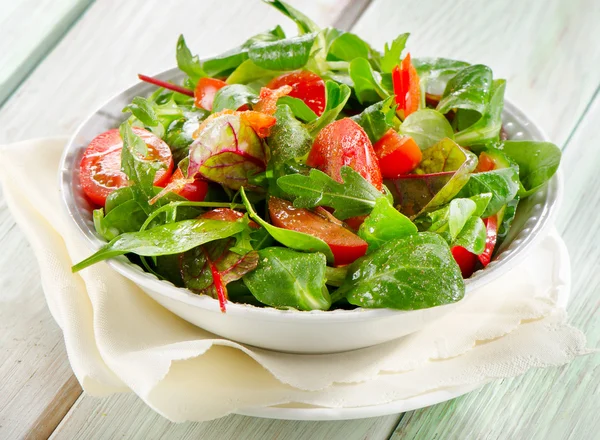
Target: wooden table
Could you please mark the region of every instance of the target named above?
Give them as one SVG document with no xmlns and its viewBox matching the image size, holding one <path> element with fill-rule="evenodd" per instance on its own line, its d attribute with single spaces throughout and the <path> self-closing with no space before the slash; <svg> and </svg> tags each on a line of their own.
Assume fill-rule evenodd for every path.
<svg viewBox="0 0 600 440">
<path fill-rule="evenodd" d="M 413 412 L 363 420 L 332 422 L 273 421 L 233 415 L 213 422 L 173 424 L 149 410 L 135 395 L 118 395 L 98 400 L 83 393 L 71 372 L 60 331 L 45 305 L 34 255 L 0 198 L 0 439 L 34 438 L 81 439 L 101 438 L 308 439 L 591 439 L 600 437 L 600 355 L 589 355 L 561 368 L 532 371 L 522 377 L 493 383 L 475 392 L 449 402 Z M 600 99 L 598 92 L 600 85 L 600 2 L 596 0 L 468 0 L 458 1 L 330 0 L 296 1 L 291 1 L 320 23 L 353 30 L 380 47 L 401 32 L 411 31 L 410 50 L 414 56 L 446 56 L 489 65 L 496 75 L 508 79 L 507 96 L 544 128 L 552 140 L 565 150 L 562 168 L 566 178 L 565 197 L 557 225 L 569 247 L 573 266 L 573 294 L 568 308 L 572 323 L 587 334 L 589 347 L 600 347 L 600 269 L 600 173 L 596 170 L 600 164 Z M 70 134 L 81 120 L 112 95 L 135 82 L 137 72 L 154 73 L 174 65 L 174 48 L 177 34 L 184 33 L 190 46 L 204 55 L 220 52 L 279 22 L 289 31 L 294 25 L 257 0 L 164 1 L 152 0 L 57 0 L 8 2 L 0 0 L 0 140 L 0 144 L 35 137 Z"/>
</svg>

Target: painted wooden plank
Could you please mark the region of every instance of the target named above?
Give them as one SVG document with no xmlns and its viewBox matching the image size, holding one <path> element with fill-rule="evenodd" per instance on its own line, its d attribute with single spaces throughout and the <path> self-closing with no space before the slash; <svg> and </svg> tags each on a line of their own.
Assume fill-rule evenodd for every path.
<svg viewBox="0 0 600 440">
<path fill-rule="evenodd" d="M 114 438 L 141 439 L 203 439 L 207 440 L 234 439 L 276 439 L 280 440 L 338 439 L 352 440 L 357 439 L 387 439 L 397 424 L 398 416 L 393 416 L 371 419 L 329 422 L 284 421 L 255 418 L 235 415 L 209 422 L 173 424 L 152 411 L 135 395 L 127 394 L 100 400 L 84 396 L 80 399 L 52 436 L 52 440 L 69 440 L 97 438 L 106 439 Z"/>
<path fill-rule="evenodd" d="M 92 0 L 22 0 L 17 2 L 13 1 L 0 1 L 0 106 L 37 64 L 52 48 L 73 23 L 90 4 Z"/>
<path fill-rule="evenodd" d="M 543 440 L 576 439 L 584 440 L 597 438 L 600 431 L 598 412 L 600 408 L 600 373 L 600 353 L 577 359 L 565 367 L 533 371 L 521 377 L 490 384 L 481 390 L 440 405 L 404 414 L 392 438 L 397 439 L 467 438 L 480 439 L 538 439 Z M 600 184 L 597 167 L 600 162 L 600 135 L 596 126 L 600 118 L 600 97 L 597 97 L 566 148 L 562 166 L 566 177 L 564 201 L 557 224 L 569 250 L 573 272 L 572 292 L 568 310 L 572 324 L 586 333 L 589 347 L 600 348 L 600 273 L 597 268 L 600 257 L 600 219 L 598 212 L 600 193 L 596 189 Z"/>
</svg>

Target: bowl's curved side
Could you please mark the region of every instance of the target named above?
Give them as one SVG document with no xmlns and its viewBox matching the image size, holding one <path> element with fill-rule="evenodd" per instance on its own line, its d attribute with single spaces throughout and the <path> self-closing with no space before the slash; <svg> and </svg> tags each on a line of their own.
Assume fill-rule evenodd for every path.
<svg viewBox="0 0 600 440">
<path fill-rule="evenodd" d="M 133 281 L 158 302 L 184 319 L 209 331 L 238 341 L 271 349 L 313 352 L 341 351 L 363 347 L 387 341 L 419 329 L 426 323 L 451 309 L 452 305 L 407 312 L 384 309 L 365 309 L 304 312 L 253 307 L 248 305 L 229 303 L 226 315 L 220 312 L 218 301 L 207 296 L 194 294 L 167 281 L 159 280 L 122 256 L 108 261 L 112 268 Z M 126 118 L 122 111 L 134 96 L 149 95 L 154 87 L 144 83 L 139 83 L 112 98 L 80 125 L 64 151 L 61 163 L 60 186 L 64 203 L 70 215 L 94 252 L 106 243 L 95 232 L 91 212 L 93 208 L 87 201 L 79 184 L 78 165 L 85 148 L 97 134 L 115 127 Z M 466 281 L 467 294 L 505 273 L 519 261 L 550 225 L 557 206 L 561 188 L 561 179 L 557 174 L 543 190 L 521 203 L 515 223 L 498 257 L 485 270 L 479 271 Z M 506 102 L 504 116 L 510 139 L 545 140 L 544 134 L 513 105 Z M 156 75 L 162 79 L 177 79 L 181 75 L 176 68 Z"/>
</svg>

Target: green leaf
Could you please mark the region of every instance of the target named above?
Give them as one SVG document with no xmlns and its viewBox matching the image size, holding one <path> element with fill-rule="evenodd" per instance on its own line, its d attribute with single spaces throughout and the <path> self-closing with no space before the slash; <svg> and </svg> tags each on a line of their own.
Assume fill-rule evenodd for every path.
<svg viewBox="0 0 600 440">
<path fill-rule="evenodd" d="M 363 104 L 369 102 L 376 102 L 382 99 L 386 99 L 389 95 L 386 90 L 382 87 L 380 74 L 374 71 L 368 60 L 364 58 L 356 58 L 350 62 L 349 73 L 354 85 L 354 91 L 360 103 Z"/>
<path fill-rule="evenodd" d="M 331 300 L 325 284 L 325 275 L 326 261 L 323 254 L 317 253 L 306 254 L 279 247 L 269 247 L 258 252 L 259 256 L 258 268 L 243 277 L 244 282 L 254 297 L 264 304 L 279 308 L 293 308 L 304 311 L 317 310 L 328 310 L 331 305 Z"/>
<path fill-rule="evenodd" d="M 157 126 L 159 122 L 155 111 L 151 103 L 147 99 L 140 97 L 134 97 L 131 104 L 130 104 L 123 109 L 123 113 L 129 111 L 139 120 L 146 126 L 152 127 Z"/>
<path fill-rule="evenodd" d="M 449 122 L 442 114 L 435 110 L 429 109 L 422 109 L 410 114 L 401 125 L 399 129 L 400 134 L 411 136 L 415 141 L 422 151 L 431 147 L 445 138 L 454 139 L 454 132 Z"/>
<path fill-rule="evenodd" d="M 359 237 L 366 241 L 369 245 L 368 252 L 370 253 L 389 241 L 394 239 L 406 237 L 417 233 L 417 227 L 405 216 L 395 209 L 386 197 L 381 197 L 376 200 L 375 205 L 371 213 L 365 220 L 360 227 L 358 231 Z"/>
<path fill-rule="evenodd" d="M 490 93 L 492 85 L 492 72 L 490 68 L 484 65 L 478 64 L 463 68 L 452 78 L 448 82 L 442 98 L 438 104 L 437 109 L 440 113 L 444 114 L 452 109 L 457 108 L 473 110 L 483 114 L 490 100 Z"/>
<path fill-rule="evenodd" d="M 324 127 L 335 120 L 343 109 L 351 94 L 350 88 L 344 84 L 338 84 L 333 81 L 326 81 L 326 107 L 321 116 L 307 125 L 307 128 L 313 137 Z"/>
<path fill-rule="evenodd" d="M 249 216 L 261 226 L 266 229 L 273 238 L 282 244 L 290 248 L 305 252 L 319 252 L 325 255 L 328 262 L 333 263 L 333 255 L 328 245 L 322 240 L 307 234 L 291 230 L 280 228 L 270 224 L 264 220 L 256 213 L 248 200 L 243 187 L 239 191 Z"/>
<path fill-rule="evenodd" d="M 477 207 L 475 202 L 467 198 L 458 198 L 460 199 L 455 199 L 450 202 L 449 207 L 448 229 L 452 240 L 456 239 L 456 238 L 463 228 L 469 219 L 474 213 Z"/>
<path fill-rule="evenodd" d="M 159 104 L 150 99 L 146 99 L 141 97 L 134 97 L 131 103 L 122 110 L 124 112 L 131 112 L 133 116 L 129 120 L 130 124 L 135 126 L 142 125 L 160 138 L 165 138 L 165 133 L 172 122 L 178 119 L 183 118 L 186 113 L 190 113 L 190 110 L 185 106 L 176 103 L 172 94 L 167 100 Z"/>
<path fill-rule="evenodd" d="M 193 133 L 197 131 L 201 122 L 211 113 L 202 109 L 193 109 L 195 110 L 185 112 L 184 116 L 171 122 L 168 126 L 163 140 L 168 144 L 172 152 L 175 163 L 178 164 L 189 155 L 189 148 L 193 141 Z"/>
<path fill-rule="evenodd" d="M 462 148 L 456 143 L 450 139 L 444 139 L 422 152 L 424 153 L 420 164 L 416 171 L 417 173 L 424 174 L 437 173 L 457 170 L 467 161 L 474 163 L 473 168 L 477 163 L 477 157 L 469 151 Z"/>
<path fill-rule="evenodd" d="M 132 232 L 121 234 L 91 256 L 74 266 L 72 270 L 76 272 L 98 262 L 128 253 L 134 253 L 141 256 L 155 256 L 176 254 L 181 253 L 208 242 L 231 236 L 240 232 L 244 229 L 245 225 L 241 223 L 206 219 L 193 219 L 162 225 L 139 232 Z"/>
<path fill-rule="evenodd" d="M 433 307 L 456 302 L 464 296 L 464 284 L 459 267 L 454 260 L 447 243 L 439 235 L 431 233 L 421 233 L 389 241 L 371 254 L 358 260 L 351 265 L 348 276 L 337 294 L 344 295 L 351 304 L 367 308 L 389 308 L 403 310 L 413 310 Z"/>
<path fill-rule="evenodd" d="M 207 76 L 202 67 L 197 55 L 193 56 L 185 41 L 183 35 L 180 35 L 177 42 L 176 51 L 176 57 L 178 68 L 185 73 L 196 83 L 201 78 Z"/>
<path fill-rule="evenodd" d="M 511 201 L 506 204 L 498 213 L 499 222 L 497 236 L 497 242 L 495 247 L 495 251 L 497 251 L 502 243 L 506 238 L 515 217 L 520 197 L 517 196 Z"/>
<path fill-rule="evenodd" d="M 412 63 L 419 75 L 421 87 L 423 92 L 430 93 L 434 95 L 442 95 L 446 87 L 448 80 L 455 76 L 458 72 L 469 65 L 469 63 L 456 60 L 441 58 L 413 58 Z M 423 97 L 426 94 L 422 93 Z"/>
<path fill-rule="evenodd" d="M 361 113 L 351 118 L 361 126 L 369 137 L 372 144 L 375 144 L 388 130 L 394 126 L 393 120 L 394 121 L 396 105 L 392 96 L 368 107 Z"/>
<path fill-rule="evenodd" d="M 561 158 L 561 151 L 556 145 L 548 142 L 524 141 L 504 141 L 501 147 L 502 151 L 518 164 L 519 170 L 519 177 L 523 188 L 519 194 L 522 197 L 526 197 L 532 194 L 544 185 L 556 172 L 559 166 Z"/>
<path fill-rule="evenodd" d="M 387 43 L 385 44 L 383 56 L 381 60 L 381 71 L 387 73 L 391 73 L 394 67 L 400 64 L 402 59 L 402 53 L 405 47 L 408 38 L 410 34 L 408 33 L 401 34 L 392 41 L 391 46 Z"/>
<path fill-rule="evenodd" d="M 246 84 L 260 80 L 261 84 L 266 85 L 268 81 L 269 81 L 280 74 L 280 72 L 271 70 L 265 69 L 257 65 L 251 60 L 247 59 L 236 68 L 228 77 L 226 81 L 229 84 Z"/>
<path fill-rule="evenodd" d="M 313 21 L 305 15 L 299 11 L 288 4 L 279 0 L 262 0 L 266 3 L 274 7 L 297 24 L 300 35 L 301 34 L 316 32 L 320 30 L 319 26 Z"/>
<path fill-rule="evenodd" d="M 485 193 L 492 193 L 492 198 L 481 216 L 485 218 L 498 212 L 504 205 L 513 200 L 519 190 L 519 178 L 517 169 L 510 167 L 491 171 L 471 174 L 468 181 L 458 194 L 458 197 L 469 197 Z"/>
<path fill-rule="evenodd" d="M 342 183 L 337 182 L 320 170 L 312 169 L 308 176 L 296 174 L 280 177 L 277 181 L 278 186 L 285 192 L 295 197 L 294 206 L 301 208 L 313 208 L 317 206 L 326 206 L 334 209 L 333 214 L 341 220 L 370 213 L 374 207 L 377 199 L 385 196 L 349 166 L 344 166 L 341 170 Z"/>
<path fill-rule="evenodd" d="M 469 146 L 475 144 L 481 144 L 498 140 L 502 124 L 502 112 L 504 104 L 504 93 L 506 84 L 506 80 L 494 80 L 491 91 L 491 98 L 481 118 L 475 123 L 466 129 L 455 134 L 455 139 L 461 146 Z"/>
<path fill-rule="evenodd" d="M 255 103 L 258 99 L 257 93 L 251 88 L 242 84 L 232 84 L 219 88 L 214 97 L 212 113 L 217 113 L 226 109 L 236 110 L 243 105 Z"/>
<path fill-rule="evenodd" d="M 93 215 L 94 225 L 97 232 L 108 241 L 113 239 L 122 233 L 138 231 L 148 216 L 136 200 L 129 200 L 117 206 L 105 215 L 102 208 L 93 211 Z"/>
<path fill-rule="evenodd" d="M 275 116 L 277 120 L 276 124 L 272 127 L 268 138 L 268 142 L 271 154 L 270 164 L 277 168 L 281 167 L 285 163 L 291 160 L 295 160 L 307 155 L 312 146 L 312 138 L 304 125 L 295 118 L 291 109 L 288 105 L 282 104 L 278 104 Z"/>
<path fill-rule="evenodd" d="M 329 48 L 327 59 L 330 60 L 351 61 L 356 58 L 363 58 L 368 59 L 372 50 L 369 44 L 356 35 L 348 32 L 345 32 L 334 39 Z"/>
<path fill-rule="evenodd" d="M 316 120 L 317 116 L 313 110 L 309 107 L 306 104 L 303 100 L 289 96 L 284 96 L 279 98 L 277 102 L 278 106 L 285 105 L 289 107 L 292 111 L 295 117 L 305 122 L 312 122 Z"/>
<path fill-rule="evenodd" d="M 281 71 L 285 71 L 298 69 L 306 65 L 310 56 L 311 50 L 317 35 L 315 32 L 297 37 L 268 42 L 256 43 L 249 47 L 248 56 L 256 65 L 265 69 Z"/>
<path fill-rule="evenodd" d="M 452 246 L 460 246 L 477 255 L 482 254 L 485 249 L 486 243 L 486 227 L 482 219 L 478 217 L 472 216 L 467 221 L 454 241 L 453 241 Z"/>
</svg>

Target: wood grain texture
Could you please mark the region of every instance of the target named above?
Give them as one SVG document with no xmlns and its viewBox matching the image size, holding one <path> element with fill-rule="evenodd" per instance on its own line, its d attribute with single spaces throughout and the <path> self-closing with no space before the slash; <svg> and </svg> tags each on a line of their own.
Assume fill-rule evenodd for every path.
<svg viewBox="0 0 600 440">
<path fill-rule="evenodd" d="M 70 440 L 98 438 L 107 439 L 116 438 L 157 440 L 162 439 L 176 440 L 183 439 L 223 440 L 232 439 L 264 440 L 275 439 L 283 440 L 342 439 L 346 440 L 371 439 L 387 439 L 398 422 L 398 416 L 390 416 L 372 419 L 330 422 L 313 422 L 272 420 L 233 415 L 210 422 L 173 424 L 150 410 L 136 395 L 125 394 L 105 399 L 96 399 L 83 395 L 52 436 L 51 440 Z"/>
<path fill-rule="evenodd" d="M 89 5 L 93 0 L 21 0 L 17 2 L 11 1 L 0 1 L 0 106 L 19 84 L 60 39 L 73 23 Z"/>
</svg>

